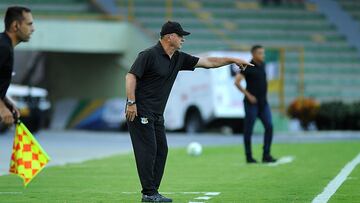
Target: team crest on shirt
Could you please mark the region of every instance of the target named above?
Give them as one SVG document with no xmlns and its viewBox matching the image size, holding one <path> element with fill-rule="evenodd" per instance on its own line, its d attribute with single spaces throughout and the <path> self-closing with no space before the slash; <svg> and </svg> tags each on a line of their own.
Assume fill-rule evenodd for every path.
<svg viewBox="0 0 360 203">
<path fill-rule="evenodd" d="M 144 124 L 148 124 L 148 118 L 144 117 L 141 117 L 141 123 Z"/>
</svg>

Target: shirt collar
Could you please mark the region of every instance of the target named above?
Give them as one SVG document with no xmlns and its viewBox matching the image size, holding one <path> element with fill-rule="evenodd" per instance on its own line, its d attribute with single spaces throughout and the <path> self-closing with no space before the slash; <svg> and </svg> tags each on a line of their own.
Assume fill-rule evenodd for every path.
<svg viewBox="0 0 360 203">
<path fill-rule="evenodd" d="M 10 46 L 13 47 L 12 44 L 11 38 L 10 38 L 6 32 L 3 32 L 1 33 L 7 41 Z"/>
<path fill-rule="evenodd" d="M 155 46 L 155 47 L 161 54 L 166 56 L 169 57 L 169 56 L 165 51 L 160 41 L 158 41 L 158 42 Z M 177 49 L 176 51 L 175 51 L 173 56 L 177 55 L 178 51 Z"/>
<path fill-rule="evenodd" d="M 255 62 L 253 59 L 249 62 L 255 65 L 256 66 L 260 66 L 260 67 L 264 65 L 264 61 L 263 63 L 259 63 Z"/>
<path fill-rule="evenodd" d="M 167 54 L 164 49 L 161 43 L 160 42 L 159 40 L 158 42 L 155 46 L 156 49 L 163 55 L 167 55 Z"/>
</svg>

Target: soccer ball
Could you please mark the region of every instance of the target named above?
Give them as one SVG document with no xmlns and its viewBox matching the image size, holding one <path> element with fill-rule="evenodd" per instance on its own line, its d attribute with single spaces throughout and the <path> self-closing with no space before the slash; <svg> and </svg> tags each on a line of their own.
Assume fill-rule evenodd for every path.
<svg viewBox="0 0 360 203">
<path fill-rule="evenodd" d="M 188 145 L 187 150 L 188 155 L 193 156 L 197 156 L 201 155 L 202 151 L 202 147 L 200 143 L 196 142 L 192 142 Z"/>
</svg>

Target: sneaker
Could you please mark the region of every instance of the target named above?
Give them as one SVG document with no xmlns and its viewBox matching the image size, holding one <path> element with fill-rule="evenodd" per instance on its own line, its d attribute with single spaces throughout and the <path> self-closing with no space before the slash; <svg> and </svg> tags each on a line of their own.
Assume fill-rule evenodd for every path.
<svg viewBox="0 0 360 203">
<path fill-rule="evenodd" d="M 142 198 L 142 202 L 172 202 L 172 199 L 164 197 L 164 196 L 160 194 L 156 194 L 154 195 L 143 195 Z"/>
<path fill-rule="evenodd" d="M 249 164 L 253 164 L 258 163 L 254 158 L 250 157 L 248 157 L 247 159 L 246 157 L 246 162 Z"/>
<path fill-rule="evenodd" d="M 262 162 L 265 163 L 273 163 L 277 161 L 278 160 L 274 158 L 270 155 L 265 155 L 267 156 L 263 156 Z"/>
</svg>

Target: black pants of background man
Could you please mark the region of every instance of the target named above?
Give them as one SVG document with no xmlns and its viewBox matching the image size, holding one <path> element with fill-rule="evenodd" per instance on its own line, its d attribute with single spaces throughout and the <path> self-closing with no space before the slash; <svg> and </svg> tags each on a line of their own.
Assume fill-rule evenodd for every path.
<svg viewBox="0 0 360 203">
<path fill-rule="evenodd" d="M 131 138 L 135 156 L 137 168 L 138 173 L 142 187 L 142 193 L 146 195 L 152 195 L 157 193 L 163 176 L 167 155 L 168 149 L 165 131 L 164 120 L 163 116 L 149 113 L 143 114 L 138 111 L 138 115 L 133 122 L 129 121 L 127 122 Z"/>
<path fill-rule="evenodd" d="M 267 102 L 263 102 L 259 104 L 250 104 L 249 102 L 245 101 L 244 103 L 245 109 L 244 132 L 244 138 L 245 152 L 247 157 L 252 157 L 251 142 L 251 138 L 253 131 L 254 125 L 257 118 L 259 118 L 261 121 L 265 129 L 264 135 L 264 139 L 263 156 L 270 156 L 271 147 L 273 136 L 273 126 L 271 112 L 269 105 Z"/>
</svg>

